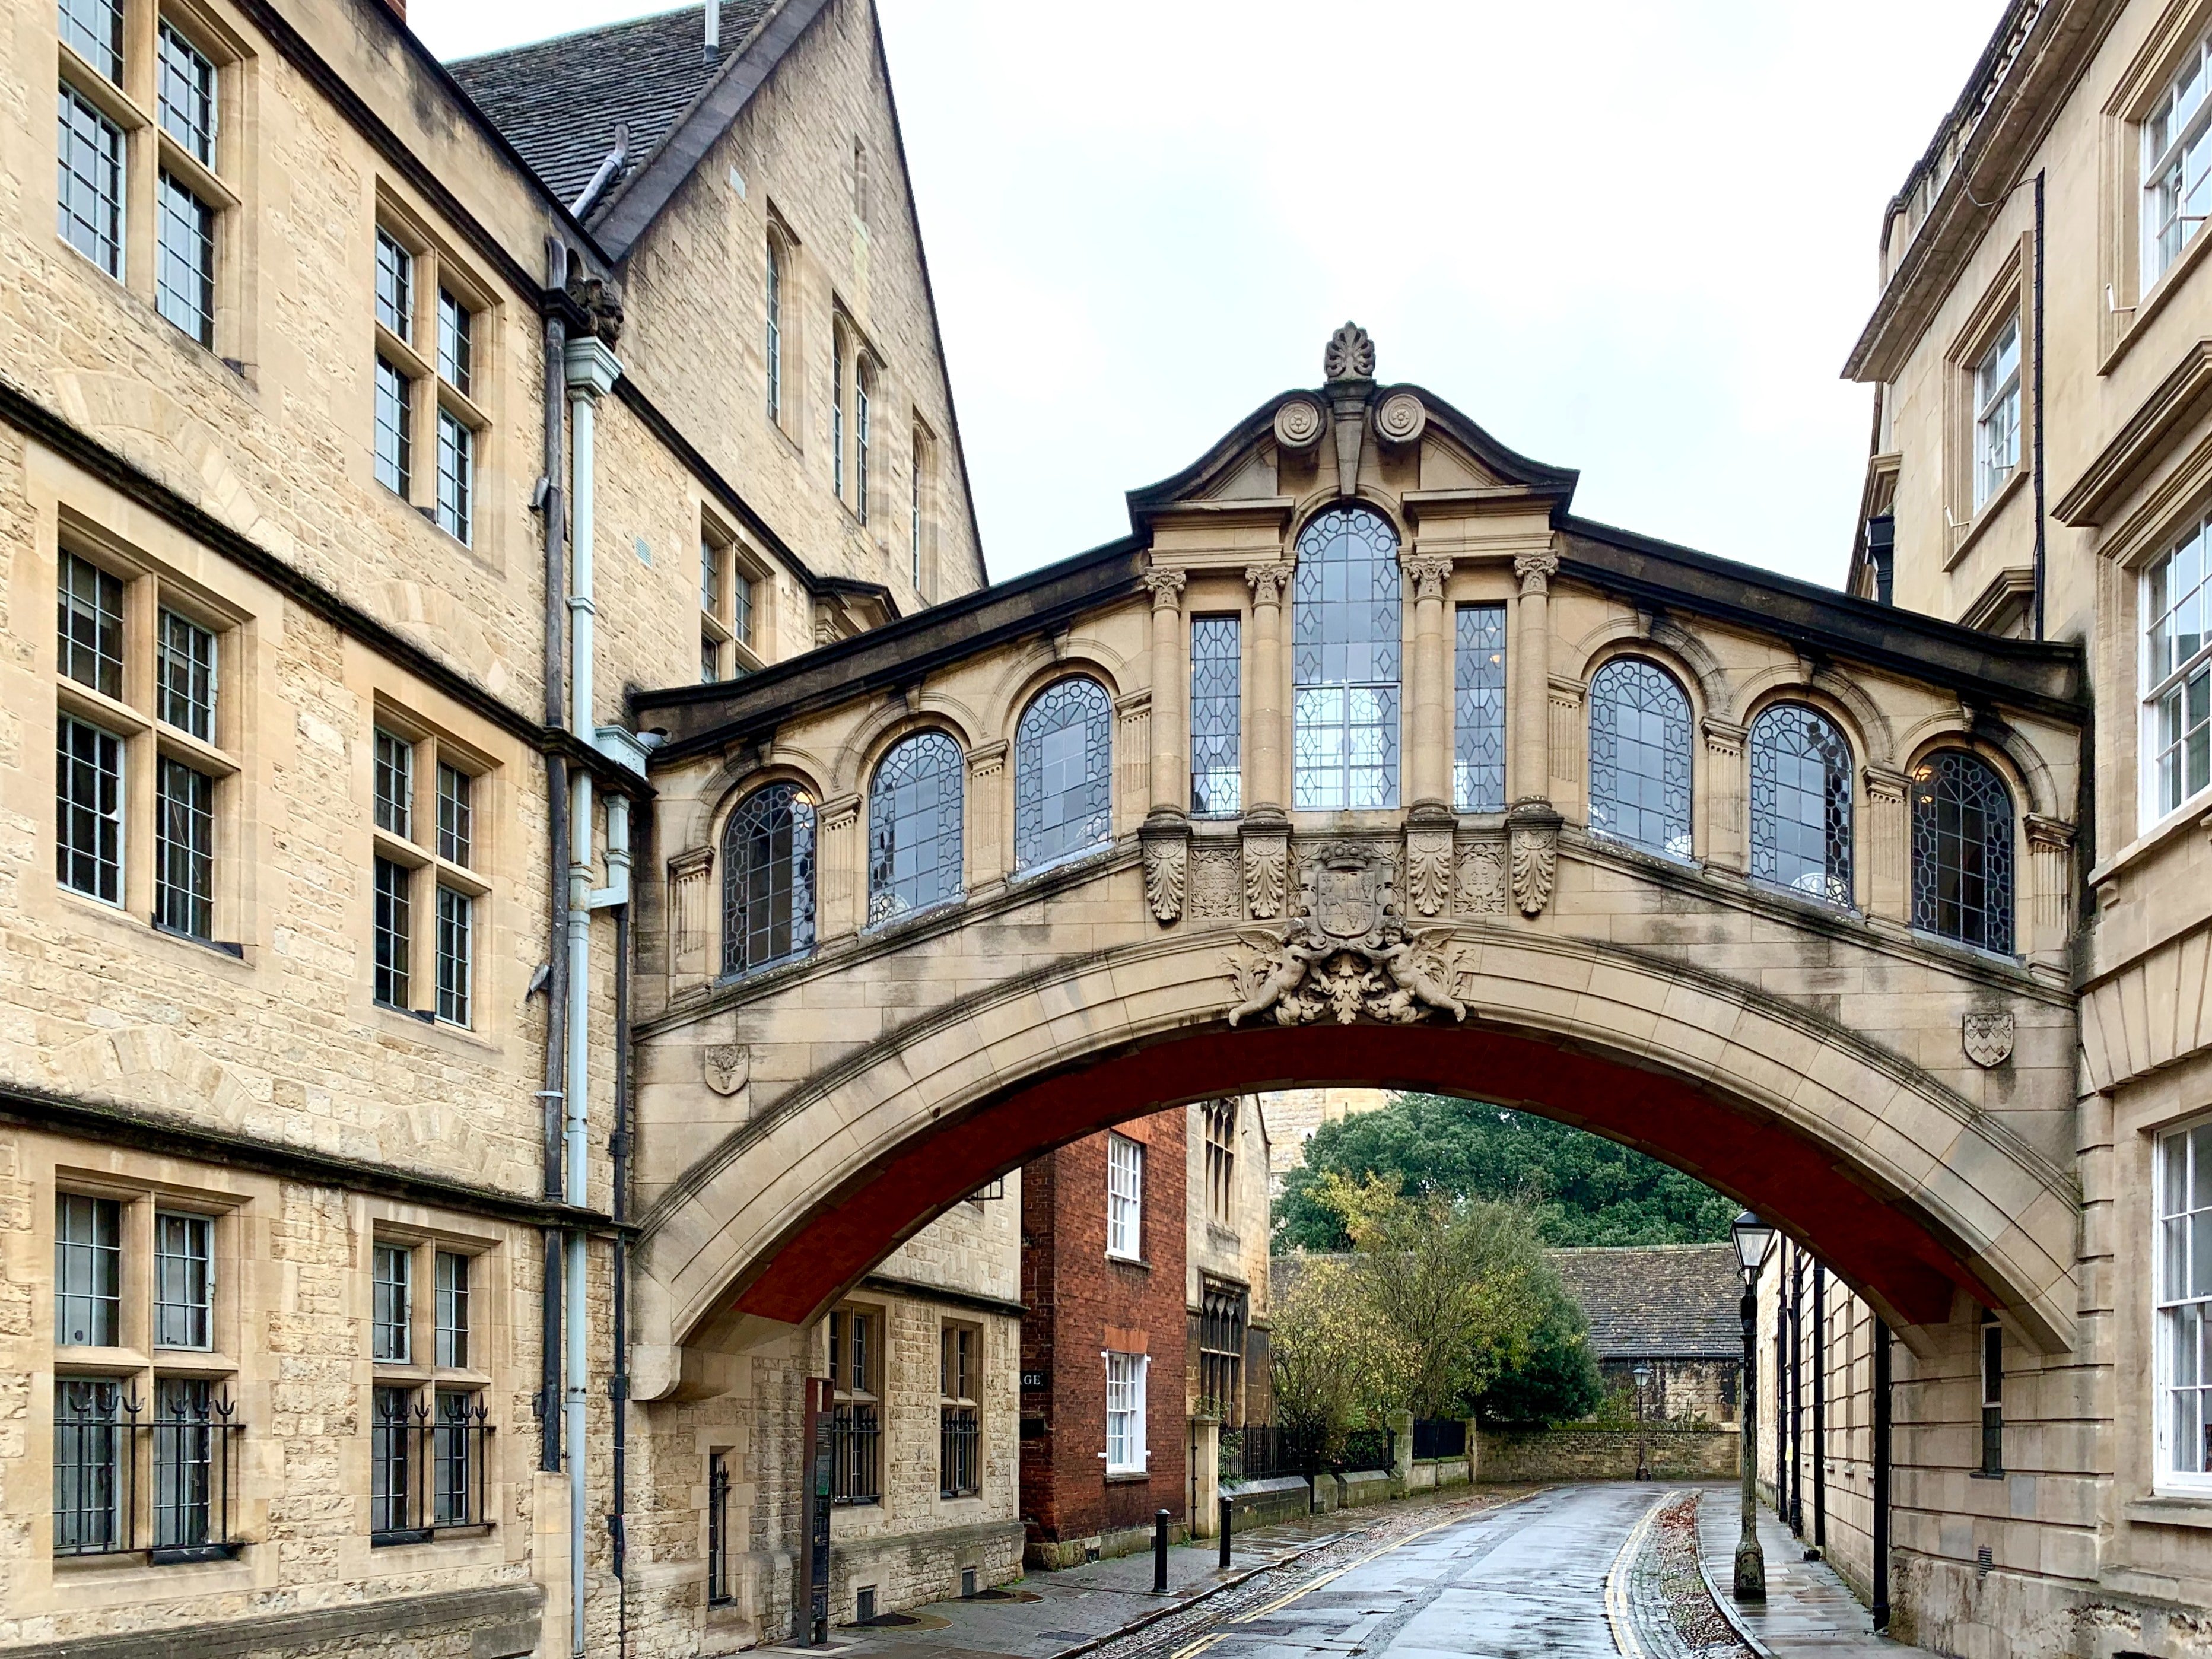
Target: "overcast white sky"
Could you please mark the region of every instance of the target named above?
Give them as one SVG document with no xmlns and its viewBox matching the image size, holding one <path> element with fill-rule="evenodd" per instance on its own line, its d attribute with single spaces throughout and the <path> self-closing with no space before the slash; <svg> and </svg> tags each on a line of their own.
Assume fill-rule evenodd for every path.
<svg viewBox="0 0 2212 1659">
<path fill-rule="evenodd" d="M 1308 0 L 1123 0 L 1109 8 L 1013 0 L 878 0 L 988 558 L 1003 578 L 1126 532 L 1122 492 L 1180 470 L 1243 415 L 1285 387 L 1317 384 L 1324 337 L 1349 316 L 1375 336 L 1381 378 L 1420 382 L 1524 454 L 1582 471 L 1575 506 L 1583 514 L 1832 584 L 1841 577 L 1869 433 L 1870 392 L 1838 376 L 1871 303 L 1880 213 L 1956 96 L 2002 9 L 2001 0 L 1859 0 L 1844 12 L 1798 0 L 1592 0 L 1534 6 L 1502 0 L 1395 0 L 1366 8 Z M 669 8 L 649 0 L 411 0 L 413 26 L 446 58 Z"/>
</svg>

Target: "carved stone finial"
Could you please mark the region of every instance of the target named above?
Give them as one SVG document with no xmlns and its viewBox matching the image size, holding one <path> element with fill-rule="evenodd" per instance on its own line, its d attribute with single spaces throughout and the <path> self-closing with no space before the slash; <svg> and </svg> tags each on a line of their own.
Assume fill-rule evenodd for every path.
<svg viewBox="0 0 2212 1659">
<path fill-rule="evenodd" d="M 1375 370 L 1375 348 L 1367 331 L 1349 320 L 1332 335 L 1324 351 L 1324 375 L 1328 381 L 1371 378 Z"/>
</svg>

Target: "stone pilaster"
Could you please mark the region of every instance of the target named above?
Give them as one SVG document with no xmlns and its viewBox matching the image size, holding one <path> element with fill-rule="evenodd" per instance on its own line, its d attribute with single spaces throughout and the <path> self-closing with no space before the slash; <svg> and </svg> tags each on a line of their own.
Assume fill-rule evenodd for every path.
<svg viewBox="0 0 2212 1659">
<path fill-rule="evenodd" d="M 1251 768 L 1246 817 L 1282 817 L 1287 804 L 1285 763 L 1288 711 L 1285 705 L 1286 675 L 1282 624 L 1284 596 L 1295 568 L 1288 561 L 1249 566 L 1245 574 L 1253 592 L 1254 613 L 1253 678 L 1249 695 L 1249 724 L 1248 743 Z"/>
<path fill-rule="evenodd" d="M 851 934 L 862 925 L 866 883 L 865 851 L 860 830 L 861 797 L 853 793 L 825 802 L 817 811 L 817 890 L 821 896 L 817 920 L 818 938 L 824 941 Z"/>
<path fill-rule="evenodd" d="M 1184 705 L 1190 670 L 1184 643 L 1181 599 L 1188 582 L 1183 570 L 1154 568 L 1142 580 L 1152 599 L 1152 631 L 1151 650 L 1152 716 L 1150 722 L 1150 817 L 1187 815 L 1190 771 L 1187 749 L 1188 723 Z"/>
<path fill-rule="evenodd" d="M 712 875 L 714 856 L 713 848 L 702 845 L 672 856 L 667 864 L 670 994 L 674 997 L 712 980 L 719 965 L 713 957 L 715 935 Z"/>
<path fill-rule="evenodd" d="M 1403 560 L 1403 574 L 1415 602 L 1414 634 L 1407 701 L 1411 708 L 1410 737 L 1406 770 L 1407 799 L 1414 811 L 1449 812 L 1450 686 L 1444 617 L 1444 592 L 1453 568 L 1449 556 L 1413 554 Z"/>
<path fill-rule="evenodd" d="M 1550 800 L 1549 646 L 1548 585 L 1558 567 L 1558 555 L 1547 550 L 1521 553 L 1515 559 L 1515 572 L 1521 586 L 1515 606 L 1509 657 L 1512 680 L 1513 797 L 1516 802 Z"/>
<path fill-rule="evenodd" d="M 1869 766 L 1863 770 L 1868 819 L 1863 843 L 1867 853 L 1866 908 L 1869 915 L 1899 925 L 1910 924 L 1910 896 L 1907 883 L 1909 830 L 1906 808 L 1910 779 L 1904 772 Z"/>
<path fill-rule="evenodd" d="M 1134 828 L 1143 818 L 1155 770 L 1152 744 L 1154 698 L 1150 690 L 1141 690 L 1121 696 L 1114 704 L 1116 726 L 1114 738 L 1113 833 L 1117 836 Z"/>
<path fill-rule="evenodd" d="M 1005 881 L 1008 871 L 1006 832 L 1010 810 L 1004 787 L 1009 744 L 1004 739 L 971 750 L 967 758 L 967 829 L 966 884 L 970 894 Z"/>
<path fill-rule="evenodd" d="M 2022 907 L 2023 938 L 2020 942 L 2027 955 L 2059 963 L 2071 932 L 2072 851 L 2075 833 L 2073 824 L 2031 813 L 2024 820 L 2028 860 L 2026 904 Z"/>
<path fill-rule="evenodd" d="M 1703 858 L 1718 868 L 1741 872 L 1747 869 L 1745 801 L 1746 780 L 1744 756 L 1747 728 L 1707 716 L 1702 723 L 1706 763 Z"/>
</svg>

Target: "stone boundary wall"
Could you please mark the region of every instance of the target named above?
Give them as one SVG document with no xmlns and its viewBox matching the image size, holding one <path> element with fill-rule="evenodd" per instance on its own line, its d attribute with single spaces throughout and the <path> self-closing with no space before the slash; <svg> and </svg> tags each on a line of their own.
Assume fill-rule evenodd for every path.
<svg viewBox="0 0 2212 1659">
<path fill-rule="evenodd" d="M 1636 1430 L 1583 1425 L 1565 1425 L 1547 1429 L 1481 1428 L 1478 1436 L 1475 1478 L 1485 1483 L 1633 1479 L 1637 1472 L 1638 1436 Z M 1738 1477 L 1740 1439 L 1734 1429 L 1652 1427 L 1644 1431 L 1653 1478 L 1659 1480 L 1726 1480 Z"/>
</svg>

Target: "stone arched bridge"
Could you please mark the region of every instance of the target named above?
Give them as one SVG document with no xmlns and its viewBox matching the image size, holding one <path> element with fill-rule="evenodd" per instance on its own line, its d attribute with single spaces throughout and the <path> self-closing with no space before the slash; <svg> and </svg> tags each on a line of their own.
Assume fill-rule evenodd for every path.
<svg viewBox="0 0 2212 1659">
<path fill-rule="evenodd" d="M 2070 1166 L 2075 1019 L 2066 982 L 2083 688 L 2074 649 L 1999 640 L 1577 519 L 1573 475 L 1517 456 L 1428 392 L 1373 383 L 1353 348 L 1324 387 L 1271 399 L 1185 472 L 1133 495 L 1126 539 L 744 680 L 637 697 L 659 793 L 641 913 L 635 1397 L 671 1399 L 714 1390 L 719 1361 L 812 1319 L 890 1250 L 963 1195 L 1045 1149 L 1165 1104 L 1256 1087 L 1337 1082 L 1417 1086 L 1525 1106 L 1635 1144 L 1771 1215 L 1873 1301 L 1905 1339 L 1990 1307 L 2033 1349 L 2056 1354 L 2075 1340 L 2077 1193 Z"/>
</svg>

